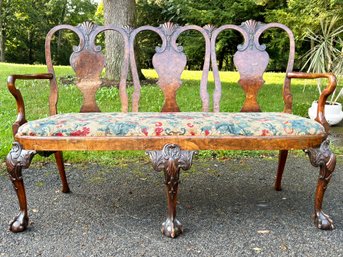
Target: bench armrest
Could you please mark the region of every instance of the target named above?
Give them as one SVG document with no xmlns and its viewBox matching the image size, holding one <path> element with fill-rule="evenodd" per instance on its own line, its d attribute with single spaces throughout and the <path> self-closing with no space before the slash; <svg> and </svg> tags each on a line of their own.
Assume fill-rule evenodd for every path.
<svg viewBox="0 0 343 257">
<path fill-rule="evenodd" d="M 336 78 L 334 74 L 330 73 L 311 73 L 293 72 L 289 72 L 291 73 L 287 73 L 287 78 L 292 79 L 292 78 L 303 79 L 309 79 L 326 78 L 328 79 L 328 83 L 327 87 L 323 90 L 319 98 L 318 103 L 317 115 L 315 119 L 317 121 L 323 125 L 325 129 L 326 132 L 329 132 L 329 125 L 325 118 L 324 110 L 325 108 L 325 104 L 329 95 L 330 95 L 335 91 L 337 82 L 336 83 Z"/>
<path fill-rule="evenodd" d="M 7 80 L 7 86 L 10 92 L 14 97 L 16 99 L 17 109 L 17 117 L 15 122 L 13 123 L 12 128 L 13 133 L 14 137 L 17 132 L 19 127 L 23 124 L 27 122 L 25 116 L 25 110 L 24 101 L 20 91 L 16 88 L 15 83 L 17 79 L 26 80 L 47 79 L 51 80 L 53 78 L 53 74 L 51 73 L 45 73 L 41 74 L 19 75 L 10 75 Z"/>
</svg>

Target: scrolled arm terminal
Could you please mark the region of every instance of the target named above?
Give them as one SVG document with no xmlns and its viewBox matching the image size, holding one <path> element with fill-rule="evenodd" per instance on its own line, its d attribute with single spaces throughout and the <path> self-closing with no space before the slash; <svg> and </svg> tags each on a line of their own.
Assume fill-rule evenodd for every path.
<svg viewBox="0 0 343 257">
<path fill-rule="evenodd" d="M 16 120 L 13 124 L 12 127 L 13 135 L 14 137 L 17 132 L 19 127 L 23 124 L 27 122 L 25 116 L 25 107 L 23 98 L 21 93 L 19 89 L 16 88 L 15 83 L 17 79 L 26 80 L 47 79 L 51 80 L 54 77 L 52 73 L 45 73 L 41 74 L 33 74 L 19 75 L 13 74 L 15 75 L 10 75 L 7 80 L 7 86 L 10 92 L 14 97 L 16 101 L 17 109 L 17 116 Z"/>
<path fill-rule="evenodd" d="M 319 98 L 318 103 L 317 115 L 315 120 L 322 124 L 324 127 L 327 133 L 329 132 L 329 125 L 327 121 L 326 120 L 324 111 L 325 109 L 325 104 L 327 100 L 328 96 L 329 96 L 333 93 L 336 88 L 337 83 L 335 75 L 331 73 L 312 73 L 294 72 L 291 72 L 287 73 L 287 78 L 292 79 L 292 78 L 303 79 L 311 79 L 326 78 L 328 79 L 328 83 L 327 87 L 323 90 Z"/>
</svg>

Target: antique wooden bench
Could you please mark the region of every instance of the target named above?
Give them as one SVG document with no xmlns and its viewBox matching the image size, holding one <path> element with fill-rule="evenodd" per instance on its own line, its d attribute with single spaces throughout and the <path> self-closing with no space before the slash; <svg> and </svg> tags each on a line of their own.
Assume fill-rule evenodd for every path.
<svg viewBox="0 0 343 257">
<path fill-rule="evenodd" d="M 17 232 L 25 230 L 28 225 L 28 209 L 22 175 L 22 168 L 28 168 L 32 159 L 35 154 L 47 155 L 54 154 L 63 186 L 62 192 L 70 192 L 65 173 L 62 151 L 88 150 L 86 151 L 145 150 L 150 157 L 155 171 L 164 171 L 168 205 L 167 219 L 162 225 L 162 233 L 173 238 L 182 233 L 182 224 L 175 218 L 180 168 L 186 170 L 190 168 L 195 151 L 208 149 L 215 150 L 279 150 L 279 158 L 275 186 L 275 190 L 281 190 L 281 181 L 289 149 L 302 149 L 309 155 L 311 163 L 320 169 L 318 181 L 315 193 L 314 218 L 317 227 L 323 229 L 333 229 L 333 222 L 322 210 L 323 196 L 336 164 L 335 155 L 330 151 L 328 137 L 329 128 L 324 115 L 324 104 L 327 98 L 335 89 L 336 83 L 334 74 L 311 74 L 292 72 L 294 59 L 295 44 L 293 35 L 290 29 L 279 23 L 264 24 L 250 20 L 239 25 L 224 25 L 218 28 L 209 25 L 202 27 L 192 25 L 182 26 L 166 23 L 158 27 L 145 26 L 134 29 L 129 27 L 119 27 L 114 25 L 98 26 L 90 22 L 86 22 L 77 26 L 63 25 L 56 26 L 47 34 L 45 48 L 48 72 L 44 74 L 28 75 L 11 75 L 8 79 L 8 88 L 17 101 L 17 118 L 13 126 L 14 141 L 13 146 L 6 159 L 7 168 L 19 200 L 20 212 L 10 224 L 10 231 Z M 259 43 L 260 35 L 270 28 L 278 28 L 284 30 L 289 38 L 289 56 L 283 88 L 284 112 L 261 112 L 257 99 L 258 92 L 264 83 L 263 74 L 270 59 L 265 46 Z M 83 102 L 80 113 L 57 114 L 58 88 L 52 60 L 51 43 L 53 35 L 59 30 L 70 30 L 76 33 L 79 38 L 79 45 L 73 49 L 70 59 L 70 63 L 76 74 L 76 85 L 83 94 Z M 105 59 L 100 47 L 95 44 L 95 39 L 98 34 L 107 30 L 114 30 L 124 38 L 124 52 L 119 89 L 122 112 L 104 113 L 100 111 L 95 99 L 95 94 L 101 83 L 100 75 L 105 66 Z M 176 99 L 176 92 L 181 85 L 181 75 L 188 61 L 181 46 L 176 43 L 178 36 L 188 30 L 194 30 L 200 32 L 204 39 L 205 50 L 202 77 L 199 89 L 203 108 L 197 112 L 180 112 Z M 233 30 L 241 34 L 243 43 L 237 47 L 233 60 L 240 75 L 239 83 L 246 96 L 241 111 L 237 113 L 220 112 L 221 84 L 215 52 L 217 36 L 225 30 Z M 160 36 L 162 44 L 158 46 L 152 60 L 154 68 L 158 74 L 158 85 L 164 94 L 164 105 L 159 113 L 139 112 L 140 86 L 135 59 L 134 42 L 137 34 L 148 30 L 156 33 Z M 328 86 L 320 95 L 316 121 L 291 114 L 292 108 L 291 82 L 293 78 L 307 79 L 327 78 Z M 19 79 L 43 79 L 50 80 L 49 117 L 26 122 L 23 97 L 14 84 Z M 128 71 L 131 71 L 134 88 L 130 109 L 127 89 Z M 214 92 L 208 92 L 207 86 L 210 67 L 213 73 L 215 85 Z M 210 107 L 210 93 L 213 93 L 213 107 Z"/>
</svg>

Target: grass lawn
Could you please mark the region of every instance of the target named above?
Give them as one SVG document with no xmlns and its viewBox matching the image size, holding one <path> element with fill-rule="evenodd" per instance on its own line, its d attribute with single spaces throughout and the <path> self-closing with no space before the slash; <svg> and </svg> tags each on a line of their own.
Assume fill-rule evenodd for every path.
<svg viewBox="0 0 343 257">
<path fill-rule="evenodd" d="M 22 74 L 43 73 L 47 70 L 45 65 L 25 65 L 0 63 L 0 86 L 1 90 L 0 101 L 0 160 L 3 161 L 11 147 L 12 139 L 11 126 L 16 116 L 16 107 L 14 99 L 7 89 L 6 82 L 8 74 Z M 31 120 L 48 116 L 48 103 L 49 85 L 48 81 L 17 81 L 17 85 L 24 97 L 27 119 Z M 284 73 L 266 73 L 264 77 L 265 83 L 259 94 L 259 101 L 263 111 L 283 111 L 282 88 Z M 182 75 L 183 84 L 177 95 L 179 105 L 182 111 L 201 111 L 201 103 L 199 93 L 199 83 L 201 76 L 201 71 L 185 71 Z M 222 92 L 221 111 L 239 111 L 244 99 L 243 91 L 237 83 L 239 76 L 237 72 L 221 72 Z M 315 81 L 293 80 L 292 84 L 293 104 L 293 113 L 299 115 L 307 117 L 307 110 L 313 100 L 318 99 L 318 93 L 315 85 Z M 75 161 L 93 161 L 115 162 L 123 158 L 142 157 L 145 153 L 138 151 L 125 151 L 121 152 L 65 152 L 65 159 Z M 60 95 L 58 108 L 60 113 L 73 112 L 78 112 L 81 104 L 81 95 L 78 89 L 73 85 L 64 85 L 60 83 L 59 88 Z M 157 86 L 147 84 L 142 89 L 140 107 L 140 111 L 159 111 L 163 102 L 163 94 Z M 97 101 L 102 111 L 120 111 L 120 102 L 117 88 L 102 87 L 97 94 Z M 264 154 L 264 152 L 258 152 L 202 151 L 199 156 L 229 156 L 237 154 L 244 155 Z M 74 74 L 70 67 L 62 66 L 56 66 L 56 77 L 63 77 Z M 152 70 L 144 70 L 143 72 L 147 78 L 157 79 L 157 74 Z M 214 85 L 213 78 L 210 73 L 209 80 L 209 93 L 213 93 Z M 128 87 L 128 93 L 132 94 L 132 87 Z"/>
</svg>

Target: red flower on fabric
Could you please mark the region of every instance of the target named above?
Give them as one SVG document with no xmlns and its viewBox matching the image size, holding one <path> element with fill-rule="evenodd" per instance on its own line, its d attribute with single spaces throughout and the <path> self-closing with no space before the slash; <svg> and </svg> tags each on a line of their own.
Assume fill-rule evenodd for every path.
<svg viewBox="0 0 343 257">
<path fill-rule="evenodd" d="M 162 122 L 157 122 L 156 121 L 155 126 L 158 127 L 162 126 Z"/>
<path fill-rule="evenodd" d="M 159 128 L 155 128 L 155 130 L 156 136 L 160 136 L 163 131 L 163 128 L 157 127 Z"/>
<path fill-rule="evenodd" d="M 263 129 L 262 132 L 262 136 L 266 136 L 270 135 L 270 131 L 266 129 Z"/>
<path fill-rule="evenodd" d="M 90 129 L 86 127 L 83 127 L 82 130 L 78 130 L 70 133 L 71 136 L 86 136 L 88 133 L 89 135 Z"/>
<path fill-rule="evenodd" d="M 210 133 L 209 130 L 205 130 L 205 134 L 207 137 Z"/>
<path fill-rule="evenodd" d="M 148 132 L 147 128 L 143 128 L 142 131 L 146 137 L 147 135 L 148 137 Z"/>
<path fill-rule="evenodd" d="M 193 137 L 195 134 L 195 132 L 194 131 L 190 131 L 190 133 Z"/>
<path fill-rule="evenodd" d="M 293 134 L 294 132 L 294 128 L 291 127 L 292 123 L 291 125 L 291 122 L 287 121 L 283 123 L 287 126 L 284 127 L 284 131 L 288 134 Z"/>
<path fill-rule="evenodd" d="M 62 132 L 58 132 L 53 135 L 55 136 L 63 136 L 63 133 Z"/>
</svg>

